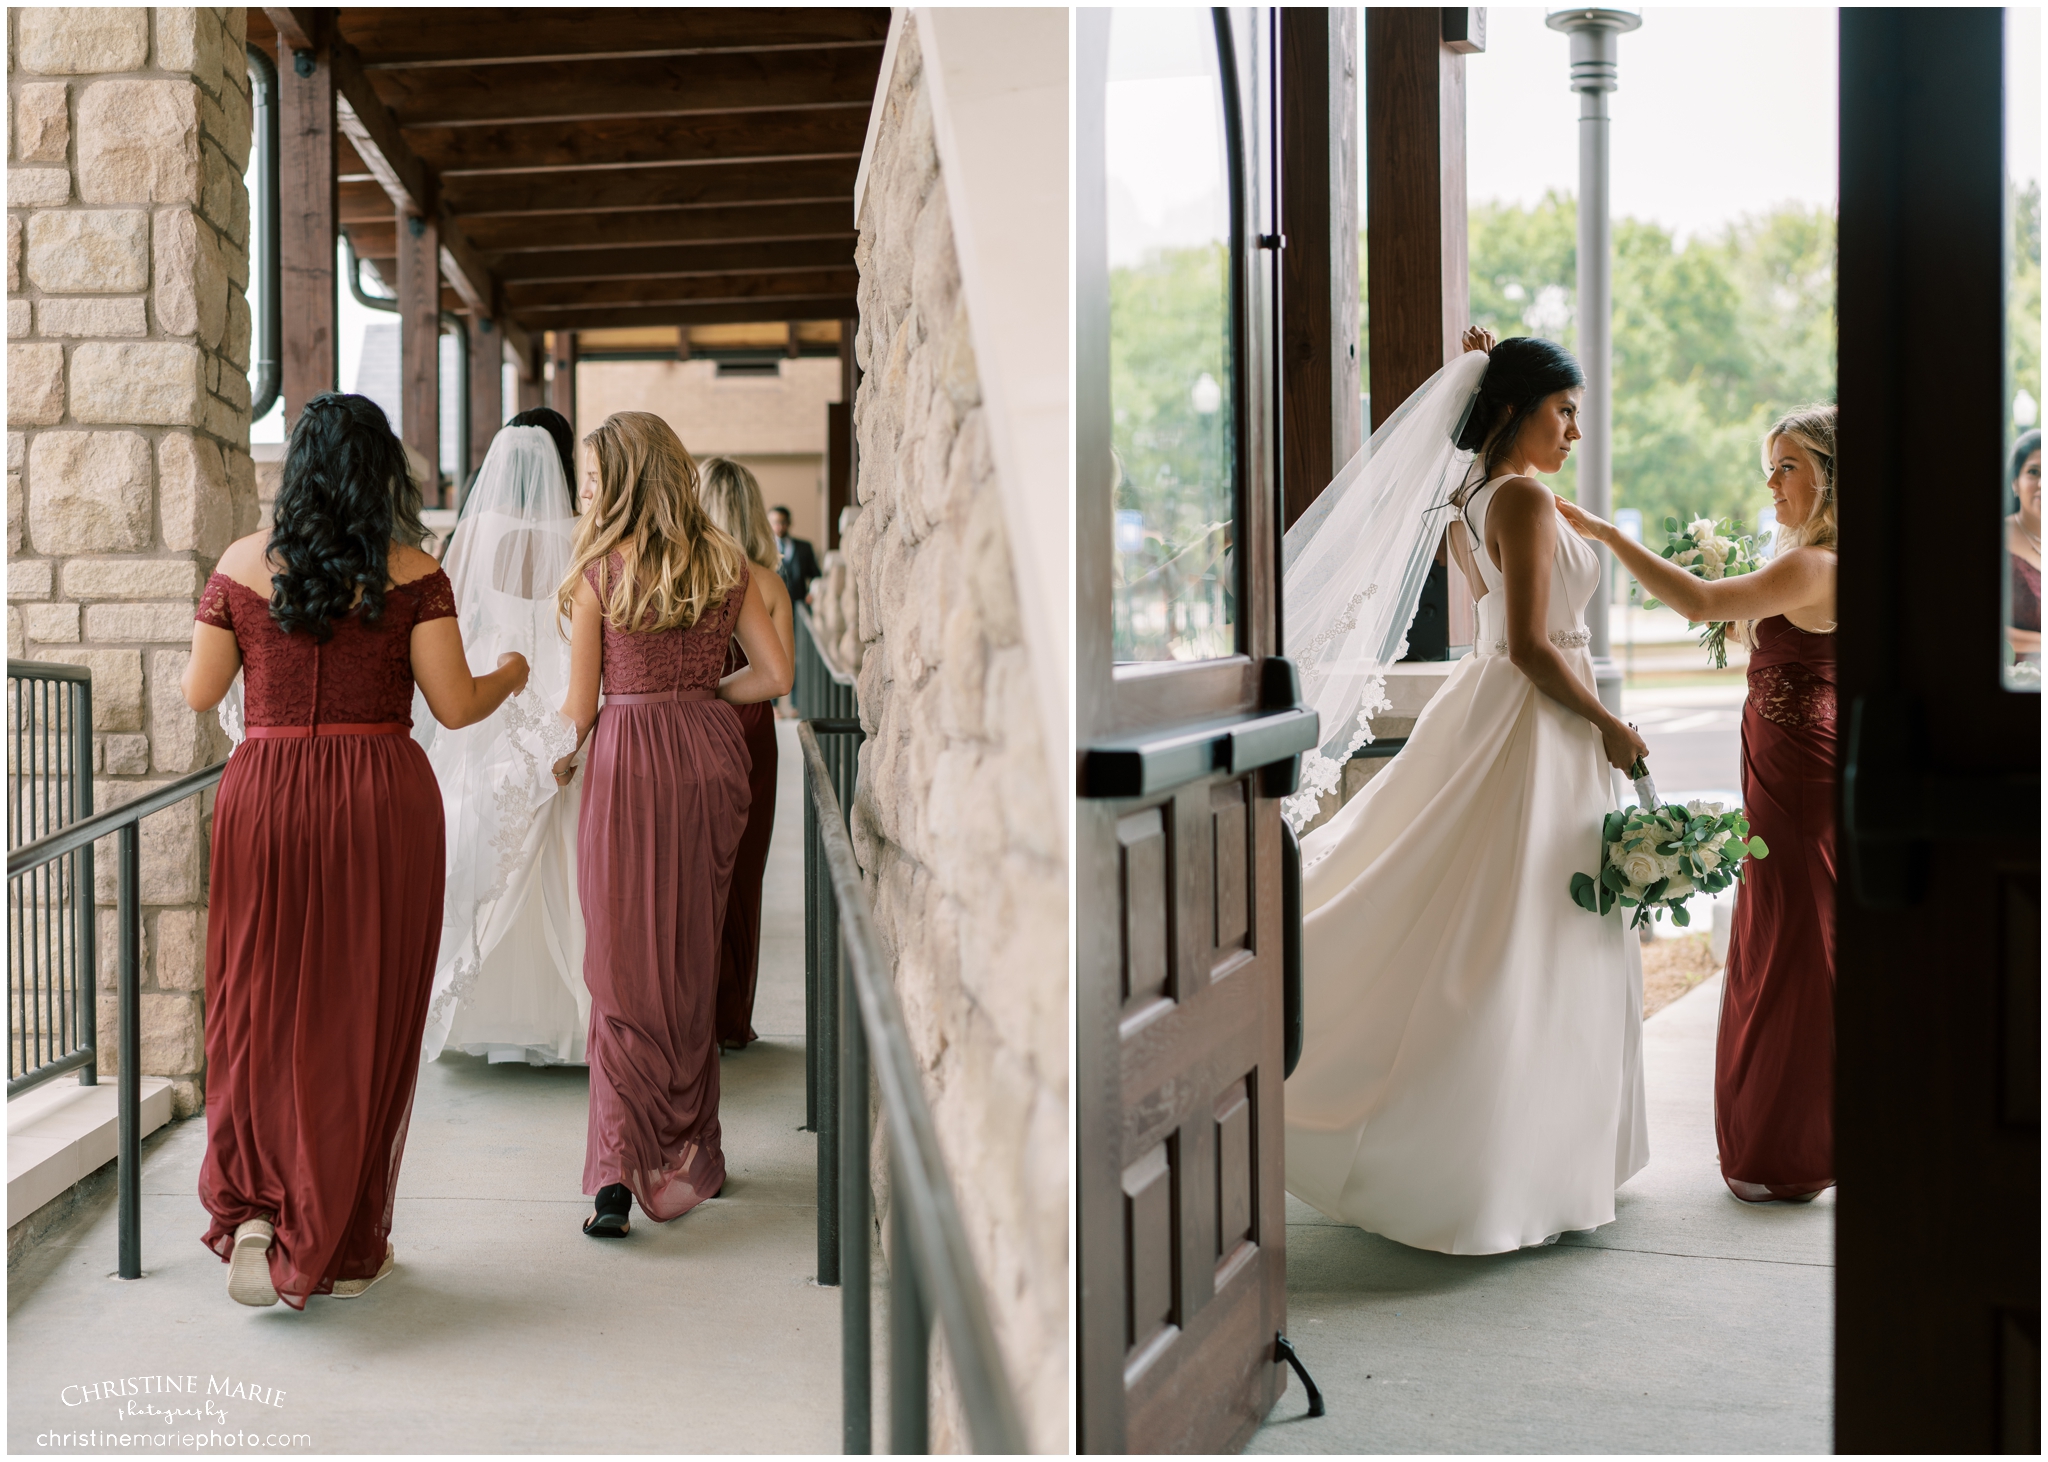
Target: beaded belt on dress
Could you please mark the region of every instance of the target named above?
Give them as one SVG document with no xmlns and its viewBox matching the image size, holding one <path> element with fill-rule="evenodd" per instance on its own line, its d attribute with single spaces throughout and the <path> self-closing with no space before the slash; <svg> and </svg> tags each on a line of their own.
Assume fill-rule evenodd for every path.
<svg viewBox="0 0 2048 1462">
<path fill-rule="evenodd" d="M 246 739 L 294 739 L 318 736 L 401 736 L 411 734 L 412 727 L 404 723 L 323 723 L 315 725 L 247 726 L 244 732 Z"/>
<path fill-rule="evenodd" d="M 1552 630 L 1547 637 L 1552 644 L 1562 649 L 1575 649 L 1588 647 L 1590 640 L 1590 630 L 1582 628 L 1570 630 Z M 1490 648 L 1496 653 L 1505 654 L 1509 647 L 1506 638 L 1495 639 Z"/>
<path fill-rule="evenodd" d="M 712 701 L 718 698 L 716 688 L 706 689 L 680 689 L 661 692 L 620 694 L 607 693 L 604 697 L 604 704 L 635 705 L 670 702 Z"/>
</svg>

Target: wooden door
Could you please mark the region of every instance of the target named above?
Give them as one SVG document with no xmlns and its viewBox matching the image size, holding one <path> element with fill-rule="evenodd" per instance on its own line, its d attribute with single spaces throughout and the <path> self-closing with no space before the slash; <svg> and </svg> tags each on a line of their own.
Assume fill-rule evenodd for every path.
<svg viewBox="0 0 2048 1462">
<path fill-rule="evenodd" d="M 1840 21 L 1840 682 L 1843 741 L 1843 875 L 1838 898 L 1836 1451 L 1964 1453 L 2039 1452 L 2040 681 L 2006 654 L 2005 494 L 2014 434 L 2007 303 L 2010 232 L 2002 108 L 2006 16 L 1997 9 L 1843 9 Z"/>
<path fill-rule="evenodd" d="M 1297 709 L 1292 668 L 1277 656 L 1278 515 L 1273 327 L 1276 282 L 1271 81 L 1277 11 L 1083 10 L 1077 28 L 1077 600 L 1079 942 L 1077 1034 L 1081 1446 L 1084 1451 L 1228 1451 L 1241 1447 L 1285 1387 L 1274 1344 L 1284 1326 L 1282 848 L 1277 796 L 1291 789 L 1293 757 L 1314 742 L 1314 714 Z"/>
</svg>

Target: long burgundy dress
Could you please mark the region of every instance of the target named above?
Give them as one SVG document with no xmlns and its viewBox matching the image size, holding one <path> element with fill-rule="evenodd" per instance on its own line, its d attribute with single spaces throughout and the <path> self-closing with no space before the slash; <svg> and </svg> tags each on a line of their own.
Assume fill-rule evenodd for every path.
<svg viewBox="0 0 2048 1462">
<path fill-rule="evenodd" d="M 409 734 L 414 689 L 409 648 L 414 625 L 457 613 L 448 579 L 438 570 L 389 591 L 375 625 L 347 615 L 323 646 L 305 632 L 285 634 L 271 618 L 266 596 L 218 573 L 207 584 L 195 618 L 234 633 L 244 663 L 246 733 L 219 783 L 212 835 L 205 1002 L 208 1143 L 198 1185 L 212 1221 L 203 1241 L 226 1261 L 241 1221 L 271 1214 L 276 1234 L 267 1256 L 278 1296 L 295 1309 L 339 1280 L 372 1278 L 383 1262 L 441 929 L 445 834 L 439 790 L 424 752 Z"/>
<path fill-rule="evenodd" d="M 578 885 L 586 929 L 585 980 L 592 1002 L 588 1047 L 590 1094 L 584 1191 L 623 1182 L 650 1218 L 667 1222 L 720 1191 L 725 1175 L 718 1114 L 719 1080 L 715 1009 L 721 931 L 726 899 L 749 807 L 748 757 L 738 709 L 715 697 L 728 645 L 748 587 L 746 577 L 689 629 L 626 633 L 603 627 L 603 701 L 587 758 L 578 837 Z M 616 584 L 621 560 L 614 554 L 606 578 Z M 587 574 L 603 603 L 597 564 Z"/>
<path fill-rule="evenodd" d="M 739 847 L 722 930 L 716 1006 L 717 1039 L 721 1045 L 745 1046 L 758 1038 L 751 1021 L 757 982 L 764 875 L 774 824 L 778 754 L 773 703 L 765 701 L 737 707 L 750 759 L 750 802 L 746 827 Z M 748 666 L 745 654 L 735 642 L 731 647 L 722 673 L 729 675 Z"/>
<path fill-rule="evenodd" d="M 1716 1057 L 1716 1126 L 1722 1176 L 1743 1197 L 1737 1183 L 1768 1190 L 1771 1197 L 1800 1197 L 1834 1182 L 1832 1137 L 1834 946 L 1833 910 L 1836 881 L 1835 781 L 1836 709 L 1834 634 L 1802 632 L 1779 615 L 1757 623 L 1742 728 L 1742 777 L 1745 810 L 1753 833 L 1764 838 L 1769 856 L 1746 864 L 1731 931 Z"/>
</svg>

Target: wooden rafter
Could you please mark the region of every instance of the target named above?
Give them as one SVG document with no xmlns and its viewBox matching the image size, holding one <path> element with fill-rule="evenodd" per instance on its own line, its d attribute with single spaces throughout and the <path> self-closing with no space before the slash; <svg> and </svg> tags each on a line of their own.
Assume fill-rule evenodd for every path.
<svg viewBox="0 0 2048 1462">
<path fill-rule="evenodd" d="M 513 283 L 505 286 L 512 308 L 537 321 L 544 310 L 591 305 L 665 304 L 756 299 L 765 301 L 793 298 L 839 297 L 854 293 L 858 287 L 858 272 L 852 268 L 812 273 L 775 272 L 684 277 L 624 278 L 571 283 Z"/>
<path fill-rule="evenodd" d="M 660 57 L 373 71 L 377 91 L 404 126 L 468 125 L 513 121 L 564 120 L 608 116 L 662 116 L 763 111 L 870 103 L 880 48 L 848 50 L 755 52 L 709 57 Z"/>
<path fill-rule="evenodd" d="M 795 271 L 848 268 L 853 259 L 853 238 L 760 241 L 734 244 L 668 245 L 615 249 L 578 249 L 498 255 L 493 271 L 508 286 L 515 282 L 567 282 L 616 277 L 669 277 L 776 270 Z"/>
<path fill-rule="evenodd" d="M 762 321 L 765 307 L 749 301 L 666 305 L 577 307 L 535 314 L 532 325 L 549 330 L 623 328 L 668 325 L 754 324 Z M 849 297 L 780 301 L 773 307 L 780 317 L 802 320 L 839 320 L 858 316 L 857 300 Z"/>
<path fill-rule="evenodd" d="M 817 109 L 666 117 L 607 118 L 572 122 L 505 122 L 465 127 L 408 127 L 405 134 L 415 150 L 443 177 L 565 168 L 677 162 L 860 156 L 868 122 L 867 103 Z"/>
<path fill-rule="evenodd" d="M 723 242 L 750 243 L 789 239 L 843 239 L 850 259 L 855 238 L 850 200 L 721 208 L 670 208 L 611 213 L 568 212 L 520 217 L 474 217 L 467 220 L 472 241 L 489 254 L 500 258 L 519 252 L 586 248 L 603 249 L 643 245 Z"/>
<path fill-rule="evenodd" d="M 545 213 L 770 202 L 839 202 L 850 216 L 857 157 L 785 163 L 725 162 L 610 169 L 577 170 L 448 179 L 443 187 L 448 202 L 460 215 Z"/>
<path fill-rule="evenodd" d="M 388 66 L 437 67 L 515 58 L 541 60 L 651 52 L 697 53 L 777 47 L 811 49 L 839 46 L 879 47 L 887 37 L 888 9 L 741 9 L 694 7 L 578 10 L 525 8 L 436 8 L 394 7 L 354 9 L 345 12 L 344 30 L 350 41 Z"/>
</svg>

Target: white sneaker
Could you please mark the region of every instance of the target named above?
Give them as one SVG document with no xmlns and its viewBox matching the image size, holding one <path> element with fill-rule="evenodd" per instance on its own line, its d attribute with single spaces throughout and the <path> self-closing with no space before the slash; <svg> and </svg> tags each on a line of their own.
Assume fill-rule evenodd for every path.
<svg viewBox="0 0 2048 1462">
<path fill-rule="evenodd" d="M 382 1264 L 376 1274 L 366 1279 L 339 1280 L 334 1283 L 331 1293 L 334 1298 L 351 1298 L 360 1296 L 371 1286 L 391 1273 L 395 1267 L 395 1246 L 388 1241 Z"/>
<path fill-rule="evenodd" d="M 231 1251 L 227 1286 L 230 1299 L 250 1307 L 267 1307 L 279 1302 L 267 1261 L 267 1254 L 274 1237 L 274 1226 L 264 1219 L 249 1219 L 237 1226 Z"/>
</svg>

